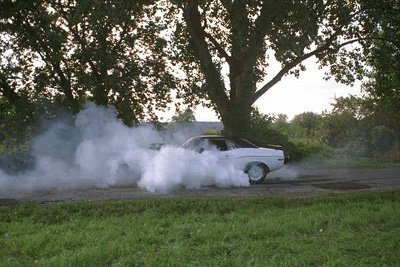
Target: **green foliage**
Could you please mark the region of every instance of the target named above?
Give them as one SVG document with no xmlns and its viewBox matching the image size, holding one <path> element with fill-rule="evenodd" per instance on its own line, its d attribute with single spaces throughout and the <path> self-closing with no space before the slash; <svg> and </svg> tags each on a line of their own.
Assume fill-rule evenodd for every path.
<svg viewBox="0 0 400 267">
<path fill-rule="evenodd" d="M 5 0 L 2 4 L 0 31 L 2 35 L 0 46 L 1 55 L 8 59 L 0 68 L 0 74 L 5 85 L 17 91 L 25 90 L 31 103 L 43 98 L 76 112 L 82 107 L 85 101 L 89 100 L 101 105 L 115 105 L 119 116 L 127 125 L 150 118 L 155 119 L 154 107 L 163 111 L 171 100 L 170 90 L 176 87 L 175 79 L 171 73 L 166 61 L 166 42 L 160 34 L 168 26 L 160 20 L 157 12 L 158 8 L 153 1 L 127 1 L 123 0 L 107 1 L 56 1 L 50 0 L 30 1 L 17 1 Z"/>
<path fill-rule="evenodd" d="M 7 172 L 16 172 L 32 166 L 32 159 L 30 155 L 30 142 L 32 131 L 35 126 L 35 122 L 31 113 L 24 110 L 22 106 L 17 107 L 13 105 L 4 97 L 0 97 L 0 169 Z"/>
<path fill-rule="evenodd" d="M 371 137 L 372 138 L 371 142 L 374 146 L 375 149 L 377 153 L 383 153 L 388 151 L 393 148 L 396 142 L 396 136 L 394 131 L 385 126 L 376 126 L 372 128 Z"/>
<path fill-rule="evenodd" d="M 0 169 L 9 172 L 14 173 L 26 170 L 33 167 L 34 162 L 31 150 L 32 139 L 39 134 L 43 130 L 45 125 L 58 116 L 65 114 L 71 114 L 60 108 L 56 103 L 43 99 L 38 99 L 34 102 L 28 102 L 23 95 L 18 101 L 12 104 L 6 97 L 0 97 Z"/>
<path fill-rule="evenodd" d="M 196 121 L 193 110 L 189 109 L 191 108 L 187 108 L 183 111 L 177 110 L 175 114 L 172 118 L 172 122 L 187 122 Z"/>
<path fill-rule="evenodd" d="M 359 20 L 364 22 L 365 29 L 370 32 L 370 38 L 360 41 L 362 48 L 356 53 L 362 53 L 364 57 L 358 58 L 363 64 L 359 64 L 358 68 L 347 68 L 349 76 L 364 77 L 362 87 L 365 94 L 362 98 L 352 97 L 341 99 L 341 103 L 337 102 L 334 108 L 342 108 L 342 114 L 345 109 L 355 119 L 353 123 L 349 123 L 349 127 L 360 129 L 358 134 L 365 140 L 365 144 L 372 149 L 368 152 L 370 155 L 388 152 L 393 144 L 383 144 L 383 141 L 373 140 L 380 137 L 375 136 L 383 134 L 379 129 L 373 130 L 377 126 L 384 126 L 390 131 L 394 131 L 398 143 L 400 134 L 400 64 L 400 34 L 399 30 L 400 26 L 400 21 L 399 2 L 396 0 L 391 0 L 380 2 L 369 0 L 360 1 L 361 16 Z M 394 139 L 393 134 L 385 133 L 392 136 L 383 139 L 389 140 Z M 382 146 L 376 145 L 377 142 L 382 144 Z"/>
<path fill-rule="evenodd" d="M 28 122 L 27 119 L 29 119 L 28 114 L 23 114 L 22 112 L 18 112 L 18 109 L 13 105 L 4 97 L 0 97 L 0 155 L 13 155 L 21 150 L 25 150 L 27 147 L 27 143 L 29 140 L 29 133 L 27 127 Z"/>
<path fill-rule="evenodd" d="M 368 15 L 372 25 L 376 39 L 370 42 L 368 47 L 365 48 L 366 52 L 366 62 L 370 68 L 366 72 L 366 77 L 369 79 L 363 82 L 363 88 L 373 103 L 370 107 L 376 115 L 376 119 L 381 121 L 376 125 L 384 125 L 395 131 L 398 137 L 400 134 L 400 36 L 400 19 L 399 2 L 390 0 L 383 3 L 379 3 L 369 0 L 363 0 L 363 7 Z"/>
<path fill-rule="evenodd" d="M 338 152 L 351 156 L 379 156 L 392 150 L 398 150 L 395 145 L 398 139 L 399 135 L 397 123 L 393 123 L 396 117 L 392 112 L 385 112 L 385 108 L 379 104 L 380 100 L 370 95 L 358 97 L 351 96 L 337 99 L 332 112 L 325 115 L 320 128 L 321 137 L 323 141 L 339 149 Z"/>
<path fill-rule="evenodd" d="M 357 119 L 350 114 L 343 114 L 327 113 L 321 121 L 321 125 L 319 127 L 319 132 L 318 132 L 320 140 L 329 145 L 334 147 L 338 147 L 346 145 L 350 141 L 350 137 L 357 128 L 358 123 Z"/>
<path fill-rule="evenodd" d="M 362 0 L 363 8 L 367 14 L 371 24 L 376 38 L 369 42 L 366 48 L 366 56 L 367 64 L 372 67 L 372 71 L 367 72 L 368 81 L 364 83 L 364 89 L 372 95 L 388 105 L 392 107 L 392 112 L 399 114 L 400 86 L 400 33 L 399 29 L 400 21 L 399 2 L 396 0 L 390 0 L 380 3 L 370 0 Z M 389 107 L 386 111 L 390 113 Z"/>
<path fill-rule="evenodd" d="M 292 159 L 297 159 L 302 157 L 302 156 L 297 149 L 293 143 L 289 141 L 288 137 L 273 127 L 273 121 L 276 119 L 272 116 L 263 114 L 258 111 L 258 109 L 253 109 L 251 119 L 251 124 L 250 129 L 244 137 L 249 140 L 262 147 L 267 147 L 270 145 L 278 145 L 282 146 L 285 151 L 289 153 Z"/>
<path fill-rule="evenodd" d="M 321 122 L 321 115 L 317 114 L 313 112 L 305 112 L 295 116 L 291 121 L 290 125 L 290 129 L 288 131 L 288 135 L 290 138 L 297 139 L 315 139 L 317 134 L 316 132 Z"/>
<path fill-rule="evenodd" d="M 334 156 L 336 152 L 333 148 L 329 146 L 324 143 L 314 140 L 307 139 L 305 140 L 297 139 L 299 140 L 291 140 L 293 143 L 296 149 L 298 154 L 292 155 L 296 158 L 306 159 L 321 158 L 330 158 Z"/>
<path fill-rule="evenodd" d="M 139 265 L 162 266 L 171 265 L 226 266 L 272 266 L 313 265 L 358 266 L 379 265 L 396 266 L 400 259 L 398 237 L 400 233 L 399 222 L 400 192 L 369 192 L 310 197 L 265 197 L 243 198 L 176 198 L 86 203 L 59 203 L 51 205 L 22 204 L 15 207 L 0 207 L 0 266 L 50 265 L 61 266 L 92 266 L 107 265 L 132 266 Z"/>
<path fill-rule="evenodd" d="M 255 109 L 252 114 L 252 130 L 247 137 L 260 145 L 276 144 L 283 145 L 286 151 L 290 153 L 292 159 L 317 158 L 332 160 L 333 166 L 339 158 L 343 158 L 343 163 L 350 162 L 352 158 L 367 157 L 375 157 L 375 161 L 396 162 L 400 160 L 400 154 L 398 143 L 399 136 L 392 122 L 391 113 L 387 114 L 378 109 L 376 100 L 370 96 L 358 97 L 350 96 L 336 99 L 331 112 L 326 112 L 321 115 L 309 112 L 296 115 L 289 123 L 284 116 L 275 117 L 261 114 Z"/>
<path fill-rule="evenodd" d="M 354 144 L 358 143 L 362 147 L 366 147 L 363 143 L 367 137 L 366 134 L 365 127 L 367 127 L 365 118 L 371 114 L 366 107 L 366 102 L 361 98 L 350 96 L 348 97 L 344 97 L 336 98 L 334 103 L 332 112 L 328 112 L 324 113 L 318 129 L 318 139 L 325 143 L 336 148 L 348 146 L 350 143 Z"/>
<path fill-rule="evenodd" d="M 285 135 L 289 136 L 288 131 L 289 131 L 289 127 L 288 116 L 285 114 L 279 114 L 274 117 L 274 118 L 272 126 L 273 128 L 274 129 L 284 135 Z"/>
<path fill-rule="evenodd" d="M 223 130 L 221 129 L 206 129 L 203 134 L 206 135 L 223 135 Z"/>
<path fill-rule="evenodd" d="M 294 156 L 299 158 L 329 151 L 321 142 L 336 149 L 341 155 L 358 156 L 384 154 L 393 148 L 394 154 L 399 153 L 400 133 L 400 65 L 399 3 L 395 0 L 380 2 L 370 0 L 352 1 L 343 0 L 333 1 L 154 1 L 100 0 L 56 1 L 52 0 L 26 1 L 4 0 L 0 14 L 0 92 L 1 96 L 0 149 L 2 154 L 16 154 L 27 149 L 27 144 L 39 117 L 54 117 L 54 107 L 64 107 L 76 113 L 88 99 L 102 105 L 115 105 L 120 118 L 128 125 L 148 119 L 156 121 L 155 109 L 165 110 L 172 99 L 171 90 L 176 89 L 178 98 L 189 104 L 202 104 L 214 107 L 221 117 L 227 135 L 246 137 L 261 145 L 280 144 Z M 349 84 L 362 77 L 369 79 L 362 85 L 366 95 L 361 98 L 351 96 L 337 99 L 332 112 L 320 115 L 310 112 L 297 115 L 290 123 L 284 115 L 270 116 L 251 111 L 251 105 L 286 75 L 298 76 L 304 69 L 301 63 L 312 56 L 316 57 L 320 65 L 330 67 L 330 75 L 336 75 L 336 80 Z M 281 69 L 270 81 L 264 81 L 270 64 L 267 55 L 273 55 L 281 65 Z M 190 121 L 195 119 L 190 109 L 174 115 L 173 121 Z M 341 49 L 343 45 L 357 41 L 362 49 Z M 178 82 L 172 67 L 180 68 Z"/>
<path fill-rule="evenodd" d="M 353 167 L 351 168 L 367 169 L 371 169 L 390 168 L 396 168 L 400 167 L 400 163 L 384 162 L 380 162 L 374 159 L 363 157 L 358 157 L 360 158 L 355 158 L 349 159 L 349 161 L 346 166 Z"/>
<path fill-rule="evenodd" d="M 227 135 L 241 137 L 250 127 L 251 105 L 286 75 L 293 75 L 298 77 L 305 68 L 302 62 L 311 57 L 316 56 L 320 64 L 332 66 L 332 73 L 345 72 L 340 67 L 341 58 L 348 59 L 346 51 L 339 50 L 342 46 L 355 42 L 359 37 L 370 34 L 359 21 L 361 17 L 360 7 L 356 2 L 342 0 L 336 1 L 300 1 L 287 0 L 283 1 L 175 1 L 176 7 L 171 8 L 171 17 L 175 18 L 175 30 L 173 40 L 173 53 L 176 64 L 182 66 L 185 74 L 183 83 L 186 87 L 181 96 L 187 101 L 201 101 L 206 97 L 221 117 Z M 263 81 L 269 71 L 269 55 L 273 55 L 281 65 L 281 70 L 268 81 Z M 355 65 L 359 65 L 357 60 L 351 58 L 346 66 L 351 68 Z"/>
</svg>

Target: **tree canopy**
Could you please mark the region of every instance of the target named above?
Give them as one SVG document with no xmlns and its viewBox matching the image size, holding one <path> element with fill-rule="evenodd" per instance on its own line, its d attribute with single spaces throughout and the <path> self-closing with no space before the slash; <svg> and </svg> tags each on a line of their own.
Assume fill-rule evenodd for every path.
<svg viewBox="0 0 400 267">
<path fill-rule="evenodd" d="M 382 3 L 378 3 L 373 1 L 365 1 L 365 7 L 374 26 L 373 30 L 375 38 L 365 52 L 366 64 L 370 67 L 367 71 L 366 75 L 367 79 L 363 84 L 363 89 L 367 94 L 368 99 L 374 104 L 369 105 L 374 109 L 376 114 L 380 114 L 381 118 L 382 124 L 390 125 L 400 135 L 400 2 L 393 0 Z"/>
<path fill-rule="evenodd" d="M 227 135 L 242 135 L 250 122 L 251 106 L 265 93 L 286 75 L 299 75 L 304 68 L 303 61 L 314 56 L 321 66 L 331 66 L 332 74 L 345 73 L 347 69 L 358 64 L 355 52 L 352 58 L 344 46 L 369 38 L 364 30 L 366 21 L 358 1 L 337 0 L 333 1 L 312 0 L 306 1 L 294 0 L 272 1 L 225 1 L 206 1 L 190 0 L 188 1 L 173 1 L 176 5 L 175 16 L 182 13 L 182 19 L 177 19 L 175 38 L 177 57 L 187 74 L 187 83 L 193 88 L 187 92 L 187 98 L 207 95 L 212 105 L 220 115 Z M 269 72 L 269 61 L 273 56 L 281 65 L 281 69 L 268 80 L 263 80 Z"/>
<path fill-rule="evenodd" d="M 111 0 L 90 1 L 86 0 L 3 0 L 0 15 L 0 63 L 0 92 L 11 104 L 39 102 L 44 99 L 75 111 L 79 110 L 84 102 L 89 100 L 101 105 L 115 105 L 122 120 L 129 125 L 147 118 L 156 119 L 154 109 L 165 110 L 172 99 L 171 90 L 176 90 L 177 98 L 183 98 L 187 104 L 193 105 L 201 103 L 214 108 L 224 124 L 226 135 L 243 136 L 251 126 L 252 105 L 286 75 L 298 76 L 305 68 L 302 62 L 312 57 L 322 66 L 330 67 L 329 76 L 334 76 L 339 81 L 350 84 L 366 75 L 371 79 L 363 86 L 369 94 L 379 99 L 382 106 L 398 110 L 399 98 L 398 88 L 399 36 L 399 0 L 389 0 L 379 4 L 369 0 L 263 0 L 201 0 L 157 0 Z M 276 60 L 282 67 L 274 74 L 270 69 L 270 62 Z M 366 74 L 365 69 L 367 64 L 373 68 Z"/>
<path fill-rule="evenodd" d="M 171 100 L 170 92 L 175 86 L 175 80 L 166 62 L 166 42 L 161 34 L 165 26 L 158 16 L 154 1 L 133 1 L 116 0 L 112 1 L 66 0 L 13 1 L 4 0 L 0 15 L 0 30 L 1 34 L 0 51 L 2 55 L 0 70 L 1 93 L 10 101 L 15 103 L 23 92 L 32 101 L 42 98 L 49 99 L 76 112 L 86 100 L 93 101 L 100 105 L 114 105 L 125 123 L 129 124 L 143 120 L 146 116 L 155 118 L 154 109 L 164 109 Z"/>
</svg>

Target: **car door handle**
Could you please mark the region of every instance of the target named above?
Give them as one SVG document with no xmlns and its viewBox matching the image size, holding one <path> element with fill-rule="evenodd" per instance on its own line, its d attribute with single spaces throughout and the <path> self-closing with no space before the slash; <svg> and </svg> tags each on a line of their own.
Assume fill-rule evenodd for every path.
<svg viewBox="0 0 400 267">
<path fill-rule="evenodd" d="M 229 155 L 225 155 L 225 158 L 229 158 Z"/>
</svg>

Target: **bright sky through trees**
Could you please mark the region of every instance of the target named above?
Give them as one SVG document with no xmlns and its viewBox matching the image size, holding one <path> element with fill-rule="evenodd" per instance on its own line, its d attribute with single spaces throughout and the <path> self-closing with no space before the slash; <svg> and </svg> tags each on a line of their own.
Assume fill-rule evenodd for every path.
<svg viewBox="0 0 400 267">
<path fill-rule="evenodd" d="M 333 78 L 327 81 L 323 79 L 325 70 L 318 69 L 318 67 L 315 63 L 315 58 L 310 58 L 305 63 L 307 70 L 301 73 L 298 79 L 292 76 L 286 76 L 276 85 L 261 97 L 255 104 L 263 114 L 277 114 L 282 113 L 288 115 L 289 119 L 293 118 L 297 114 L 309 111 L 320 113 L 325 110 L 330 110 L 335 97 L 346 96 L 350 94 L 357 95 L 361 94 L 360 86 L 361 82 L 357 81 L 353 87 L 338 83 Z M 210 109 L 199 106 L 195 110 L 196 121 L 219 121 L 214 111 Z M 171 104 L 171 110 L 160 115 L 165 120 L 170 120 L 175 112 L 175 108 Z M 279 64 L 275 62 L 271 66 L 275 71 L 279 71 Z"/>
</svg>

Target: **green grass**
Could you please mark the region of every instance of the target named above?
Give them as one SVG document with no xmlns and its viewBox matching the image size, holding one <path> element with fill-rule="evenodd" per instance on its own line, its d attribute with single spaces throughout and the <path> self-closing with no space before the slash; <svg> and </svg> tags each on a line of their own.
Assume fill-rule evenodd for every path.
<svg viewBox="0 0 400 267">
<path fill-rule="evenodd" d="M 307 197 L 205 198 L 183 198 L 149 199 L 119 202 L 73 203 L 63 203 L 46 206 L 31 204 L 0 208 L 0 266 L 397 266 L 400 261 L 400 191 L 388 192 L 376 192 Z"/>
<path fill-rule="evenodd" d="M 362 157 L 348 157 L 344 156 L 342 157 L 336 156 L 338 157 L 326 158 L 311 158 L 310 161 L 318 163 L 326 167 L 335 168 L 341 168 L 346 167 L 344 168 L 366 169 L 371 169 L 394 168 L 400 168 L 400 163 L 384 162 L 380 162 L 372 158 Z"/>
<path fill-rule="evenodd" d="M 374 169 L 383 168 L 396 168 L 400 167 L 400 163 L 382 162 L 380 162 L 370 158 L 360 157 L 358 158 L 354 158 L 354 159 L 350 161 L 350 167 L 357 168 L 370 168 Z"/>
</svg>

